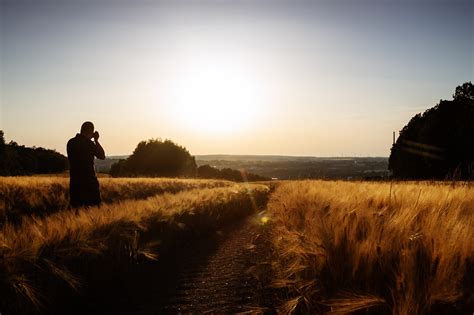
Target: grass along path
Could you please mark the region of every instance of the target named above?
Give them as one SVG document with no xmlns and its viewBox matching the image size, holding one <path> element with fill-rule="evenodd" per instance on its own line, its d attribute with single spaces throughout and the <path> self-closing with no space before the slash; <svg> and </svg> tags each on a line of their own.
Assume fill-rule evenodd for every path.
<svg viewBox="0 0 474 315">
<path fill-rule="evenodd" d="M 137 282 L 137 287 L 147 287 L 147 290 L 140 290 L 140 299 L 135 301 L 136 308 L 125 313 L 128 314 L 231 314 L 243 312 L 250 313 L 272 313 L 271 307 L 271 298 L 267 294 L 257 274 L 258 266 L 268 260 L 269 249 L 268 238 L 268 226 L 262 223 L 263 212 L 258 215 L 254 214 L 216 233 L 215 237 L 203 239 L 193 243 L 192 247 L 176 253 L 170 260 L 176 263 L 174 274 L 168 274 L 168 282 L 163 284 L 163 278 L 160 274 L 155 278 L 148 272 L 147 277 L 148 284 L 144 284 L 142 279 Z M 152 282 L 158 286 L 154 288 L 148 287 Z"/>
</svg>

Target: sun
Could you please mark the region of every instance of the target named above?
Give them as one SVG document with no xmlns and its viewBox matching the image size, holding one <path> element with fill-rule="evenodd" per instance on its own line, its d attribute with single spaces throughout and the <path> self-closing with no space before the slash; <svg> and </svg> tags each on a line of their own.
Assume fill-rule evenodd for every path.
<svg viewBox="0 0 474 315">
<path fill-rule="evenodd" d="M 176 70 L 169 83 L 169 97 L 167 102 L 174 120 L 182 126 L 197 132 L 222 133 L 241 131 L 251 126 L 258 120 L 263 100 L 263 89 L 257 74 L 249 65 L 234 59 L 227 60 L 223 59 L 202 60 L 202 58 L 188 63 Z"/>
</svg>

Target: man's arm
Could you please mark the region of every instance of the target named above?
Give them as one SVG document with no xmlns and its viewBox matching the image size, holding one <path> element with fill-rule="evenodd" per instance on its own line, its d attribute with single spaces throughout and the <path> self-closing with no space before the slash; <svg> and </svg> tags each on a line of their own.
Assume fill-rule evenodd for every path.
<svg viewBox="0 0 474 315">
<path fill-rule="evenodd" d="M 105 152 L 104 150 L 98 141 L 95 141 L 95 145 L 96 149 L 94 154 L 98 159 L 105 160 Z"/>
<path fill-rule="evenodd" d="M 99 133 L 97 131 L 94 135 L 94 139 L 95 149 L 94 154 L 98 159 L 105 160 L 105 152 L 104 150 L 98 141 L 99 137 Z"/>
</svg>

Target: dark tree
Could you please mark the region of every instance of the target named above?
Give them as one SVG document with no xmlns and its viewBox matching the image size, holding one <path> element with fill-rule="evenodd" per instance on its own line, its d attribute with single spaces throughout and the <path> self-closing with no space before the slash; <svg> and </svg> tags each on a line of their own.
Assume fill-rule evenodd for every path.
<svg viewBox="0 0 474 315">
<path fill-rule="evenodd" d="M 389 161 L 389 169 L 393 172 L 393 176 L 399 178 L 424 179 L 468 179 L 474 177 L 474 100 L 472 96 L 472 84 L 469 82 L 457 87 L 452 101 L 443 100 L 436 106 L 427 110 L 422 114 L 416 114 L 402 130 L 399 137 L 391 150 Z"/>
<path fill-rule="evenodd" d="M 162 141 L 158 139 L 152 139 L 147 141 L 143 141 L 138 144 L 132 155 L 125 160 L 121 160 L 112 166 L 110 173 L 113 176 L 145 176 L 168 177 L 194 177 L 196 174 L 196 164 L 195 160 L 185 148 L 176 144 L 170 140 Z"/>
</svg>

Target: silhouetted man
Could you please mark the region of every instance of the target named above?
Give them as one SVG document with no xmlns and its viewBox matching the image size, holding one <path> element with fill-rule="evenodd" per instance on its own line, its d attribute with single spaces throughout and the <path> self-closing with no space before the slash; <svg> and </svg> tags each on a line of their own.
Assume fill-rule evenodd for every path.
<svg viewBox="0 0 474 315">
<path fill-rule="evenodd" d="M 100 135 L 96 130 L 94 133 L 94 126 L 92 122 L 87 121 L 82 124 L 80 133 L 76 134 L 76 136 L 68 141 L 67 146 L 67 151 L 70 167 L 70 203 L 71 207 L 92 206 L 96 206 L 100 205 L 101 201 L 99 186 L 94 167 L 94 157 L 103 160 L 105 159 L 105 153 L 98 141 Z M 91 140 L 93 137 L 94 141 Z"/>
</svg>

